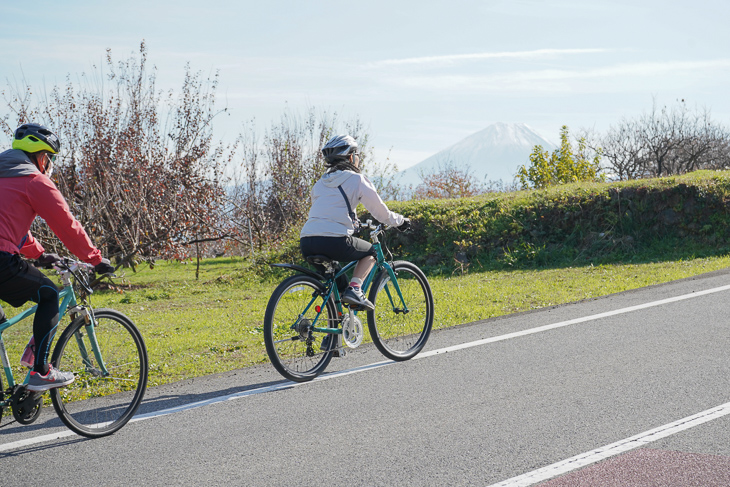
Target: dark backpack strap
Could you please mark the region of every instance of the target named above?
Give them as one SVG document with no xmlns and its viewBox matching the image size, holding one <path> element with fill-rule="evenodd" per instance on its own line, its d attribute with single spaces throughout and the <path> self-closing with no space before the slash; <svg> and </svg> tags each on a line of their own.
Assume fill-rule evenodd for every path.
<svg viewBox="0 0 730 487">
<path fill-rule="evenodd" d="M 349 216 L 352 222 L 354 229 L 357 230 L 359 229 L 360 223 L 354 211 L 353 211 L 349 201 L 341 185 L 337 187 L 344 199 L 346 204 Z"/>
</svg>

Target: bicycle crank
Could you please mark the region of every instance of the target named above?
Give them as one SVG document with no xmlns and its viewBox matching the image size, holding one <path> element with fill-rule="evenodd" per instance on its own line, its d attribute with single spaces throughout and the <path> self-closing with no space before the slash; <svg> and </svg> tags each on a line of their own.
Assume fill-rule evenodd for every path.
<svg viewBox="0 0 730 487">
<path fill-rule="evenodd" d="M 43 392 L 28 391 L 24 386 L 17 386 L 10 400 L 11 409 L 14 417 L 20 424 L 27 425 L 32 423 L 39 417 L 43 401 Z"/>
<path fill-rule="evenodd" d="M 355 316 L 353 311 L 351 309 L 348 314 L 342 319 L 342 334 L 345 345 L 350 348 L 356 348 L 362 343 L 363 337 L 363 327 L 359 318 Z"/>
</svg>

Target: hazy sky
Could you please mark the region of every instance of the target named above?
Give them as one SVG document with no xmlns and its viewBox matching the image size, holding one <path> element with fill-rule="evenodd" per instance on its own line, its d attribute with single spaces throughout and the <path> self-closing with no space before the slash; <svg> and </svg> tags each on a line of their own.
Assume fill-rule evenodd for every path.
<svg viewBox="0 0 730 487">
<path fill-rule="evenodd" d="M 68 73 L 74 76 L 102 64 L 108 47 L 119 61 L 138 51 L 140 42 L 145 39 L 151 63 L 158 67 L 158 87 L 179 90 L 187 61 L 195 71 L 220 72 L 219 106 L 227 105 L 231 115 L 215 123 L 219 138 L 237 133 L 242 122 L 255 118 L 263 130 L 286 110 L 302 114 L 310 107 L 339 112 L 342 118 L 359 117 L 367 126 L 379 158 L 389 153 L 401 169 L 416 163 L 494 122 L 524 122 L 555 141 L 560 127 L 606 129 L 624 117 L 634 117 L 651 108 L 654 99 L 662 106 L 684 98 L 689 105 L 710 108 L 714 120 L 730 126 L 730 2 L 720 0 L 672 1 L 613 0 L 407 1 L 207 1 L 68 1 L 0 2 L 0 83 L 18 84 L 23 78 L 33 87 L 63 84 Z"/>
</svg>

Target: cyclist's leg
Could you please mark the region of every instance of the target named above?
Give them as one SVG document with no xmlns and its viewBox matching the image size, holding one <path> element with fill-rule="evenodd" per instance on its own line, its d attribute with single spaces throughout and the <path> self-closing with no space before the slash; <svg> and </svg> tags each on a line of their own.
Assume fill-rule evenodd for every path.
<svg viewBox="0 0 730 487">
<path fill-rule="evenodd" d="M 56 332 L 59 319 L 59 294 L 57 288 L 51 281 L 46 278 L 49 282 L 41 285 L 33 299 L 38 305 L 34 318 L 33 328 L 33 332 L 36 345 L 36 355 L 33 370 L 45 375 L 47 371 L 48 358 L 50 351 L 51 344 Z"/>
<path fill-rule="evenodd" d="M 353 305 L 359 306 L 365 309 L 373 309 L 373 304 L 365 298 L 361 289 L 364 281 L 376 263 L 375 250 L 370 242 L 349 235 L 346 240 L 347 249 L 343 255 L 347 260 L 352 261 L 357 260 L 358 262 L 353 272 L 353 276 L 350 282 L 347 290 L 342 297 L 343 302 Z"/>
<path fill-rule="evenodd" d="M 33 370 L 44 375 L 47 373 L 47 361 L 51 345 L 59 319 L 58 289 L 55 284 L 36 268 L 27 263 L 17 255 L 3 253 L 0 257 L 0 298 L 15 307 L 21 306 L 29 300 L 39 304 L 34 318 L 33 333 L 36 346 L 35 360 Z"/>
</svg>

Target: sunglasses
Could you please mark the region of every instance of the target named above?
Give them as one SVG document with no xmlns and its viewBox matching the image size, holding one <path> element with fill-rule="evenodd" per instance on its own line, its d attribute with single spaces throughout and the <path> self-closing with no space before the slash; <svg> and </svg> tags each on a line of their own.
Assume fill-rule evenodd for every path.
<svg viewBox="0 0 730 487">
<path fill-rule="evenodd" d="M 54 167 L 57 154 L 53 154 L 48 152 L 44 152 L 45 157 L 47 162 L 42 165 L 46 166 L 40 170 L 45 174 L 50 177 L 52 175 Z"/>
</svg>

